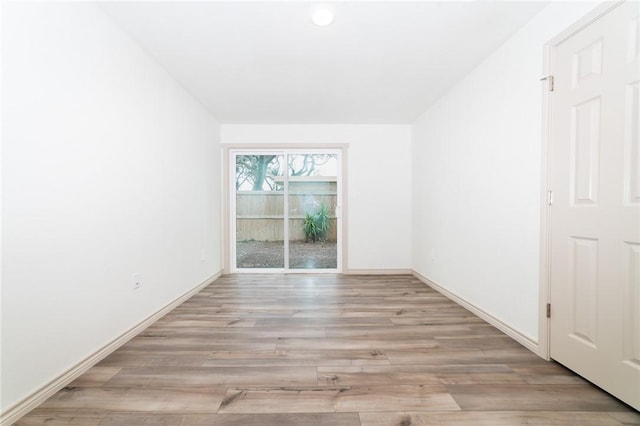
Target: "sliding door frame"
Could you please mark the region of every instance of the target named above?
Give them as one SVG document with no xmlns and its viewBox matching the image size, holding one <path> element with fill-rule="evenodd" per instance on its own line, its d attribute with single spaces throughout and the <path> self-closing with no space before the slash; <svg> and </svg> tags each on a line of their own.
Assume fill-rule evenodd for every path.
<svg viewBox="0 0 640 426">
<path fill-rule="evenodd" d="M 236 273 L 342 273 L 347 270 L 348 250 L 348 243 L 347 220 L 348 216 L 347 195 L 347 144 L 222 144 L 222 195 L 223 199 L 222 224 L 222 246 L 223 274 Z M 236 213 L 232 198 L 235 194 L 231 186 L 235 178 L 235 167 L 231 162 L 231 155 L 233 151 L 254 151 L 259 154 L 265 152 L 273 153 L 280 152 L 287 154 L 287 151 L 311 152 L 315 150 L 322 151 L 332 150 L 339 151 L 340 167 L 338 179 L 340 184 L 338 189 L 340 204 L 336 212 L 338 241 L 341 245 L 338 249 L 337 269 L 320 270 L 290 269 L 286 268 L 288 263 L 285 258 L 285 270 L 281 268 L 252 270 L 244 269 L 238 271 L 234 264 L 233 252 L 235 241 L 235 222 L 236 218 L 231 215 Z M 288 226 L 285 222 L 285 232 Z"/>
</svg>

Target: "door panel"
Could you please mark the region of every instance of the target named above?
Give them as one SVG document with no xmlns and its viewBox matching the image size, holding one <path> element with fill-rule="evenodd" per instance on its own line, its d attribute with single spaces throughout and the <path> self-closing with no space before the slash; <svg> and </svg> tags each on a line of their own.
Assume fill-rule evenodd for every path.
<svg viewBox="0 0 640 426">
<path fill-rule="evenodd" d="M 598 240 L 573 237 L 571 247 L 571 255 L 569 261 L 572 268 L 569 273 L 571 312 L 571 336 L 594 348 L 597 347 L 597 317 L 592 313 L 597 312 L 598 300 L 598 278 L 597 274 L 598 256 Z"/>
<path fill-rule="evenodd" d="M 289 173 L 288 192 L 289 224 L 289 269 L 336 269 L 338 262 L 337 228 L 336 207 L 338 203 L 338 155 L 330 153 L 307 152 L 288 154 Z"/>
<path fill-rule="evenodd" d="M 640 343 L 640 260 L 640 214 L 638 192 L 640 187 L 638 125 L 638 83 L 640 71 L 638 60 L 638 2 L 627 2 L 614 8 L 594 22 L 578 31 L 554 47 L 551 58 L 556 87 L 551 95 L 550 185 L 554 193 L 550 219 L 550 242 L 551 264 L 550 272 L 552 315 L 550 325 L 550 352 L 552 357 L 636 408 L 640 408 L 640 365 L 638 358 Z"/>
<path fill-rule="evenodd" d="M 239 154 L 234 156 L 235 178 L 235 267 L 241 269 L 281 269 L 285 267 L 284 244 L 285 223 L 284 218 L 284 186 L 282 185 L 284 169 L 284 155 L 276 153 L 262 153 L 258 154 Z"/>
<path fill-rule="evenodd" d="M 633 367 L 640 368 L 640 244 L 634 243 L 626 243 L 626 252 L 624 269 L 625 273 L 624 292 L 624 299 L 626 302 L 623 307 L 624 311 L 623 329 L 624 333 L 624 351 L 623 358 L 624 362 L 629 364 Z"/>
<path fill-rule="evenodd" d="M 599 182 L 598 178 L 600 163 L 600 122 L 601 118 L 600 97 L 595 97 L 571 108 L 571 148 L 570 157 L 571 171 L 570 175 L 572 179 L 570 186 L 571 192 L 571 200 L 574 205 L 596 205 Z"/>
<path fill-rule="evenodd" d="M 639 81 L 627 85 L 626 93 L 625 114 L 625 121 L 626 125 L 625 132 L 625 174 L 624 178 L 625 194 L 625 204 L 630 205 L 640 205 L 640 137 L 638 120 L 633 118 L 640 116 L 640 90 Z"/>
</svg>

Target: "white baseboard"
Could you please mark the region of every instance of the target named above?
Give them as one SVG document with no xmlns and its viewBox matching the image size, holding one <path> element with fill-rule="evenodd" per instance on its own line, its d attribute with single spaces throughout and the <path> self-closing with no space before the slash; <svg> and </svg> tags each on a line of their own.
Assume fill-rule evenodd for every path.
<svg viewBox="0 0 640 426">
<path fill-rule="evenodd" d="M 513 328 L 491 314 L 461 298 L 447 290 L 415 271 L 412 271 L 414 276 L 428 286 L 432 288 L 451 300 L 473 313 L 498 329 L 522 345 L 536 354 L 539 355 L 538 349 L 538 343 L 518 330 Z"/>
<path fill-rule="evenodd" d="M 61 389 L 83 374 L 96 364 L 126 343 L 162 317 L 220 277 L 222 270 L 208 279 L 171 302 L 92 354 L 73 367 L 26 398 L 6 410 L 0 417 L 0 426 L 10 426 Z"/>
<path fill-rule="evenodd" d="M 343 274 L 348 275 L 411 275 L 413 270 L 407 269 L 348 269 L 343 272 Z"/>
</svg>

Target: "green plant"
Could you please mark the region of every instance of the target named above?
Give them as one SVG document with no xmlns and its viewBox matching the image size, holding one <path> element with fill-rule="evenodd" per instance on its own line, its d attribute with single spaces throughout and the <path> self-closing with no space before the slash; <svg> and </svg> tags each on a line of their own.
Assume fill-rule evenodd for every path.
<svg viewBox="0 0 640 426">
<path fill-rule="evenodd" d="M 315 241 L 317 234 L 317 228 L 314 216 L 308 212 L 305 216 L 303 223 L 303 230 L 305 234 L 305 238 L 307 242 L 311 241 Z"/>
<path fill-rule="evenodd" d="M 307 242 L 324 241 L 330 226 L 329 208 L 326 204 L 321 204 L 317 211 L 314 214 L 306 213 L 303 223 L 303 230 L 305 234 L 305 238 Z"/>
</svg>

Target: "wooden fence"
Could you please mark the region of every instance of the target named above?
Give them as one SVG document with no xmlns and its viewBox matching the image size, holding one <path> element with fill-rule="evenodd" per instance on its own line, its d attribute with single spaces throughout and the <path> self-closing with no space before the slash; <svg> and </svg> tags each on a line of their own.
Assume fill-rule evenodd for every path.
<svg viewBox="0 0 640 426">
<path fill-rule="evenodd" d="M 241 241 L 253 240 L 260 241 L 284 241 L 284 193 L 279 191 L 238 191 L 236 198 L 236 240 Z M 304 240 L 303 221 L 307 213 L 314 214 L 322 204 L 330 208 L 330 227 L 327 236 L 327 240 L 337 240 L 337 223 L 335 212 L 337 201 L 336 182 L 289 182 L 289 230 L 290 240 L 297 241 Z"/>
</svg>

